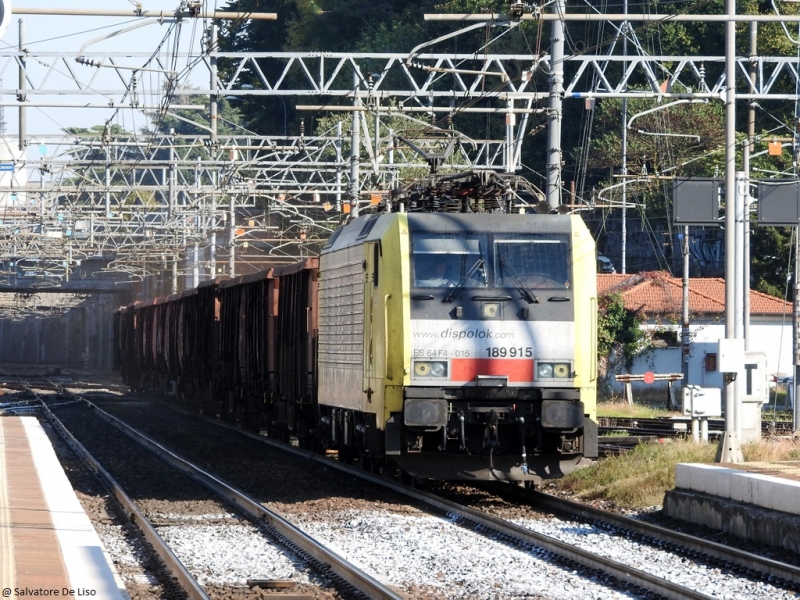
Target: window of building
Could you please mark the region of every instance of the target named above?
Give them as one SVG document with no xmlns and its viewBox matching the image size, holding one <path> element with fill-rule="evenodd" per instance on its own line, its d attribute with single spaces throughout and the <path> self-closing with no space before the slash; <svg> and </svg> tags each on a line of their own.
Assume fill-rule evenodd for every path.
<svg viewBox="0 0 800 600">
<path fill-rule="evenodd" d="M 661 330 L 652 332 L 652 345 L 657 348 L 679 347 L 678 333 L 676 331 L 666 330 Z"/>
</svg>

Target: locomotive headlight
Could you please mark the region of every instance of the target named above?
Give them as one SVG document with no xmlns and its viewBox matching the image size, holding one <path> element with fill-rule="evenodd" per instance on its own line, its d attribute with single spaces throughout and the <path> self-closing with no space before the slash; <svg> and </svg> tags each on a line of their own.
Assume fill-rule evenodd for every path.
<svg viewBox="0 0 800 600">
<path fill-rule="evenodd" d="M 570 365 L 566 363 L 556 363 L 553 367 L 553 373 L 554 377 L 559 378 L 567 378 L 570 373 Z"/>
<path fill-rule="evenodd" d="M 551 379 L 573 379 L 571 362 L 537 362 L 536 367 L 536 377 L 538 380 Z"/>
<path fill-rule="evenodd" d="M 485 302 L 482 307 L 482 315 L 484 319 L 493 319 L 501 317 L 501 304 L 497 302 Z"/>
<path fill-rule="evenodd" d="M 440 362 L 432 362 L 431 365 L 431 376 L 436 377 L 444 377 L 447 371 L 446 367 L 446 363 Z"/>
<path fill-rule="evenodd" d="M 446 361 L 414 361 L 413 367 L 413 371 L 415 378 L 443 378 L 447 376 L 448 370 Z"/>
</svg>

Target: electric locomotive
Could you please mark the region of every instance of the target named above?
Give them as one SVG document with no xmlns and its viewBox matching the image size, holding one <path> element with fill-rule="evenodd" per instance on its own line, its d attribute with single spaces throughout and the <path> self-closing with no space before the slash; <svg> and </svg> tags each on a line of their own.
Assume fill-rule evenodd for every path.
<svg viewBox="0 0 800 600">
<path fill-rule="evenodd" d="M 336 231 L 321 252 L 319 273 L 318 396 L 319 421 L 316 434 L 323 446 L 380 462 L 387 459 L 412 476 L 448 479 L 538 480 L 561 476 L 585 458 L 597 457 L 596 396 L 597 362 L 596 262 L 594 242 L 582 219 L 576 215 L 475 213 L 388 212 L 358 217 Z"/>
<path fill-rule="evenodd" d="M 515 175 L 481 172 L 428 177 L 397 191 L 376 213 L 354 218 L 334 232 L 317 258 L 236 278 L 214 280 L 179 295 L 130 305 L 116 313 L 117 364 L 131 387 L 166 392 L 169 402 L 283 439 L 294 437 L 304 448 L 337 449 L 341 459 L 424 478 L 532 481 L 560 476 L 597 454 L 596 400 L 597 350 L 596 260 L 593 239 L 578 215 L 528 213 L 533 208 L 550 212 L 539 191 Z"/>
</svg>

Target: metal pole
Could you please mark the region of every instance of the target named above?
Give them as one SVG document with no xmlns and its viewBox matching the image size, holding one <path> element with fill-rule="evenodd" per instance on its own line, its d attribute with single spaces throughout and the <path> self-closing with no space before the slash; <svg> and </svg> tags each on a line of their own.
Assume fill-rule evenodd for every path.
<svg viewBox="0 0 800 600">
<path fill-rule="evenodd" d="M 514 106 L 514 99 L 508 99 L 507 104 L 509 111 L 505 118 L 506 122 L 506 140 L 505 163 L 505 173 L 513 173 L 515 169 L 514 161 L 515 153 L 514 139 L 515 115 L 513 112 Z"/>
<path fill-rule="evenodd" d="M 105 187 L 104 200 L 106 219 L 111 217 L 110 205 L 111 203 L 111 194 L 110 190 L 111 184 L 110 157 L 108 153 L 112 151 L 110 146 L 106 146 L 105 153 L 106 158 L 104 172 L 104 183 Z"/>
<path fill-rule="evenodd" d="M 24 7 L 14 6 L 13 13 L 20 15 L 69 16 L 124 17 L 156 18 L 162 20 L 192 18 L 200 19 L 241 20 L 277 20 L 277 13 L 243 12 L 203 11 L 197 12 L 158 10 L 98 10 L 75 8 L 35 7 Z"/>
<path fill-rule="evenodd" d="M 210 238 L 210 245 L 209 268 L 209 279 L 214 279 L 216 276 L 216 247 L 217 243 L 216 236 L 216 231 L 212 231 Z"/>
<path fill-rule="evenodd" d="M 551 24 L 551 74 L 549 80 L 548 142 L 547 149 L 546 182 L 545 194 L 550 210 L 556 210 L 561 203 L 561 138 L 562 104 L 564 72 L 564 43 L 565 39 L 564 24 L 561 19 L 557 18 Z M 553 11 L 559 17 L 564 15 L 565 9 L 565 0 L 554 0 Z"/>
<path fill-rule="evenodd" d="M 735 197 L 735 217 L 736 221 L 734 250 L 735 272 L 734 278 L 736 290 L 734 301 L 734 338 L 739 339 L 744 339 L 744 252 L 744 226 L 745 212 L 746 178 L 745 174 L 738 171 L 735 175 L 736 182 Z M 743 378 L 737 378 L 735 392 L 734 417 L 736 435 L 738 439 L 742 441 L 742 403 L 741 398 L 744 394 L 743 383 Z"/>
<path fill-rule="evenodd" d="M 360 169 L 360 145 L 361 141 L 360 132 L 360 119 L 357 111 L 353 111 L 351 125 L 351 169 L 350 196 L 349 200 L 351 208 L 351 217 L 354 218 L 358 216 L 358 203 L 359 191 Z M 358 90 L 360 86 L 360 79 L 357 70 L 354 69 L 353 73 L 354 89 Z M 358 107 L 360 104 L 357 94 L 354 100 L 354 106 Z"/>
<path fill-rule="evenodd" d="M 725 190 L 726 204 L 725 227 L 725 339 L 735 339 L 735 321 L 734 308 L 736 301 L 736 272 L 735 253 L 736 231 L 736 174 L 735 105 L 736 101 L 735 86 L 736 70 L 735 21 L 730 20 L 725 23 L 726 78 L 725 115 Z M 725 409 L 725 432 L 721 439 L 716 458 L 718 462 L 742 462 L 742 456 L 735 422 L 736 402 L 736 380 L 726 374 L 724 383 Z M 725 0 L 726 16 L 731 17 L 736 15 L 736 0 Z"/>
<path fill-rule="evenodd" d="M 623 97 L 622 104 L 622 163 L 621 167 L 622 183 L 622 213 L 621 236 L 622 249 L 621 256 L 621 274 L 627 274 L 627 173 L 627 119 L 628 99 Z M 627 44 L 628 22 L 623 22 L 621 26 L 623 37 L 623 56 L 627 58 Z M 627 61 L 623 61 L 622 67 L 623 73 L 627 73 Z M 628 1 L 624 0 L 624 13 L 628 13 Z M 627 84 L 624 84 L 623 91 L 627 92 Z"/>
<path fill-rule="evenodd" d="M 689 227 L 685 225 L 683 233 L 682 246 L 683 267 L 682 298 L 681 361 L 681 371 L 683 375 L 682 384 L 682 395 L 689 384 L 690 335 L 689 310 L 689 276 L 690 266 L 689 243 Z"/>
<path fill-rule="evenodd" d="M 65 281 L 68 282 L 70 281 L 70 275 L 72 267 L 73 251 L 72 245 L 72 241 L 70 239 L 68 242 L 68 247 L 67 266 L 65 272 Z"/>
<path fill-rule="evenodd" d="M 751 277 L 750 268 L 750 205 L 752 201 L 750 194 L 750 153 L 754 150 L 755 128 L 755 101 L 750 100 L 748 114 L 748 137 L 743 150 L 743 169 L 746 179 L 745 202 L 744 239 L 744 295 L 743 314 L 744 324 L 743 333 L 745 341 L 745 349 L 750 351 L 750 281 Z M 750 92 L 755 94 L 755 84 L 757 73 L 756 67 L 757 45 L 757 23 L 750 23 L 750 52 L 751 60 L 749 72 L 750 76 Z"/>
<path fill-rule="evenodd" d="M 192 287 L 197 288 L 199 284 L 199 257 L 198 259 L 199 251 L 199 244 L 195 241 L 193 248 L 193 268 L 192 266 L 193 283 Z"/>
<path fill-rule="evenodd" d="M 236 228 L 235 227 L 235 203 L 234 196 L 230 195 L 230 202 L 229 227 L 229 264 L 228 266 L 229 276 L 234 277 L 235 275 L 235 247 L 234 245 Z"/>
<path fill-rule="evenodd" d="M 218 73 L 216 53 L 218 50 L 218 26 L 212 23 L 208 49 L 210 54 L 210 89 L 213 93 L 210 97 L 210 134 L 212 146 L 216 147 L 218 143 L 217 133 L 218 131 L 218 101 L 219 97 L 216 92 L 218 88 Z"/>
<path fill-rule="evenodd" d="M 171 294 L 177 294 L 178 290 L 178 258 L 175 254 L 172 258 L 172 267 L 171 290 Z"/>
<path fill-rule="evenodd" d="M 216 257 L 217 246 L 216 225 L 217 224 L 214 216 L 217 212 L 217 197 L 216 193 L 218 180 L 218 175 L 217 171 L 212 171 L 210 175 L 214 192 L 213 191 L 210 198 L 211 202 L 211 215 L 212 235 L 211 242 L 212 246 L 211 251 L 211 267 L 212 279 L 217 276 Z M 198 188 L 200 185 L 200 180 L 198 177 Z"/>
<path fill-rule="evenodd" d="M 343 130 L 342 125 L 342 121 L 337 121 L 336 126 L 336 141 L 335 141 L 337 170 L 336 171 L 336 207 L 337 212 L 341 212 L 342 202 L 342 195 L 341 191 L 342 179 L 342 165 L 343 161 L 342 142 Z"/>
<path fill-rule="evenodd" d="M 169 164 L 168 195 L 168 211 L 171 216 L 175 210 L 176 200 L 176 169 L 174 152 L 174 147 L 170 144 L 169 151 Z"/>
<path fill-rule="evenodd" d="M 20 66 L 18 72 L 18 85 L 19 87 L 18 100 L 21 103 L 27 102 L 27 96 L 25 92 L 27 87 L 26 80 L 26 64 L 24 43 L 25 41 L 25 20 L 19 19 L 19 46 L 20 54 Z M 19 121 L 18 147 L 20 151 L 24 151 L 26 142 L 26 108 L 22 103 L 18 109 Z"/>
<path fill-rule="evenodd" d="M 627 98 L 624 98 L 622 108 L 623 117 L 622 136 L 622 160 L 621 173 L 623 178 L 622 183 L 622 212 L 621 235 L 621 273 L 626 275 L 627 269 L 627 191 L 626 187 L 627 165 Z"/>
<path fill-rule="evenodd" d="M 793 432 L 795 437 L 800 436 L 800 410 L 798 406 L 800 398 L 800 261 L 798 261 L 798 253 L 800 249 L 800 230 L 794 226 L 793 231 L 795 238 L 794 253 L 795 251 L 794 278 L 793 330 L 794 334 L 794 362 L 793 383 L 794 387 L 793 408 Z"/>
</svg>

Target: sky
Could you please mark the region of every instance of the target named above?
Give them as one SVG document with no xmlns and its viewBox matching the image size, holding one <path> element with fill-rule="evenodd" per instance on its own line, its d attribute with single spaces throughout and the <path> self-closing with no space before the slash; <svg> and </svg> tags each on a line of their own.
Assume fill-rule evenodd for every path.
<svg viewBox="0 0 800 600">
<path fill-rule="evenodd" d="M 13 10 L 21 8 L 53 8 L 64 7 L 106 10 L 134 11 L 134 3 L 129 0 L 0 0 L 12 6 L 12 16 L 8 27 L 0 40 L 0 55 L 10 48 L 16 48 L 19 42 L 19 19 L 25 20 L 25 46 L 35 58 L 37 53 L 44 53 L 41 57 L 29 60 L 28 65 L 38 88 L 47 75 L 46 85 L 48 89 L 73 90 L 77 87 L 65 75 L 70 69 L 93 89 L 101 91 L 121 90 L 123 81 L 113 70 L 78 64 L 74 58 L 85 43 L 142 22 L 134 17 L 107 18 L 103 17 L 18 15 Z M 146 125 L 147 119 L 143 112 L 127 108 L 118 111 L 108 108 L 48 108 L 28 108 L 26 121 L 28 135 L 60 133 L 65 127 L 87 127 L 104 124 L 109 119 L 130 131 Z M 85 52 L 109 51 L 152 54 L 167 35 L 169 40 L 159 54 L 167 63 L 176 37 L 170 33 L 170 25 L 156 23 L 115 35 L 112 39 L 92 44 Z M 190 20 L 185 22 L 178 37 L 181 51 L 197 55 L 201 49 L 203 21 Z M 142 73 L 139 86 L 140 100 L 157 104 L 163 79 L 157 72 Z M 6 59 L 0 72 L 4 101 L 12 101 L 18 84 L 17 68 Z M 89 96 L 68 95 L 36 97 L 47 102 L 79 104 L 90 102 L 106 105 L 111 96 L 103 93 Z M 142 9 L 174 11 L 180 4 L 180 0 L 141 0 Z M 18 136 L 18 109 L 5 107 L 6 135 Z M 145 58 L 133 56 L 117 60 L 124 66 L 141 66 Z M 206 10 L 222 9 L 227 3 L 223 0 L 205 0 Z M 182 58 L 171 65 L 178 71 L 185 71 L 190 58 Z M 192 81 L 184 79 L 181 83 L 207 88 L 207 81 Z M 126 70 L 121 73 L 126 82 L 130 79 L 132 71 Z M 54 53 L 64 53 L 64 61 L 54 59 Z M 207 80 L 206 70 L 192 70 Z"/>
</svg>

